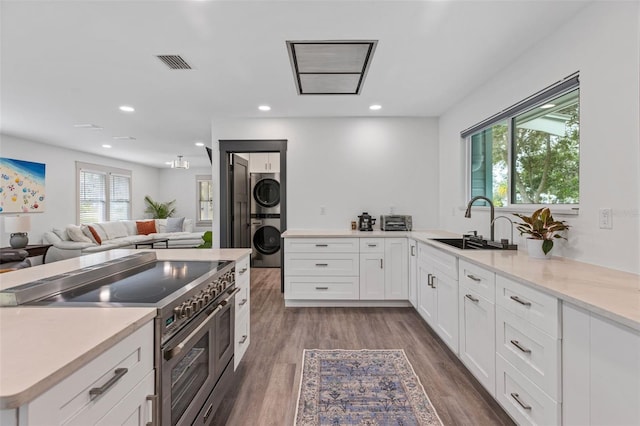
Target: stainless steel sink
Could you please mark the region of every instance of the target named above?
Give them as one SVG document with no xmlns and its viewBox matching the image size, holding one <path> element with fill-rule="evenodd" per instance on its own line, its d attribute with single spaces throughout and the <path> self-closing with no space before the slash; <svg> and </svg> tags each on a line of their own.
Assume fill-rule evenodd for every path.
<svg viewBox="0 0 640 426">
<path fill-rule="evenodd" d="M 432 240 L 460 249 L 467 250 L 517 250 L 517 245 L 513 244 L 509 244 L 507 240 L 504 240 L 500 242 L 490 241 L 475 237 L 469 237 L 465 236 L 462 238 L 433 238 Z"/>
</svg>

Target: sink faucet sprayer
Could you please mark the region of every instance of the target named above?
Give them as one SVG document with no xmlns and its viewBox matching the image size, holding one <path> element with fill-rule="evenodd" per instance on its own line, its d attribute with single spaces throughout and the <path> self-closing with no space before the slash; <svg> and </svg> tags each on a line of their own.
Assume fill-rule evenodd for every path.
<svg viewBox="0 0 640 426">
<path fill-rule="evenodd" d="M 500 215 L 494 218 L 491 223 L 492 227 L 496 220 L 503 218 L 510 222 L 511 226 L 510 228 L 511 232 L 511 237 L 509 243 L 513 244 L 514 243 L 513 236 L 513 228 L 514 224 L 512 220 L 509 217 Z"/>
<path fill-rule="evenodd" d="M 466 211 L 465 212 L 465 217 L 470 219 L 471 215 L 471 208 L 474 202 L 480 199 L 484 200 L 489 203 L 490 209 L 490 241 L 494 241 L 494 220 L 495 222 L 494 215 L 495 211 L 494 210 L 494 206 L 491 200 L 484 196 L 475 196 L 468 202 Z"/>
</svg>

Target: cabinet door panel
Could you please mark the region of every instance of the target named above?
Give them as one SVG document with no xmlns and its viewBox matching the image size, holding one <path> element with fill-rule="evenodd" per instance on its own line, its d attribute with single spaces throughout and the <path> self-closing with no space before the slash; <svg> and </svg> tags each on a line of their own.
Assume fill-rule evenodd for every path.
<svg viewBox="0 0 640 426">
<path fill-rule="evenodd" d="M 408 297 L 408 263 L 407 248 L 408 246 L 406 238 L 394 238 L 384 240 L 385 253 L 384 257 L 385 285 L 385 299 L 398 300 L 406 300 Z"/>
<path fill-rule="evenodd" d="M 413 307 L 417 309 L 418 305 L 417 300 L 418 289 L 417 266 L 417 244 L 415 240 L 409 240 L 409 283 L 408 296 L 409 300 Z"/>
<path fill-rule="evenodd" d="M 150 405 L 146 398 L 154 393 L 154 372 L 152 371 L 138 385 L 117 404 L 101 419 L 96 424 L 96 426 L 113 426 L 117 425 L 126 426 L 146 426 L 151 419 L 152 413 Z"/>
<path fill-rule="evenodd" d="M 385 297 L 385 277 L 383 256 L 380 254 L 373 253 L 371 254 L 360 254 L 360 300 L 383 300 Z"/>
<path fill-rule="evenodd" d="M 459 298 L 460 316 L 460 358 L 470 371 L 495 398 L 495 350 L 494 346 L 495 338 L 495 313 L 494 304 L 482 297 L 476 292 L 461 285 Z"/>
<path fill-rule="evenodd" d="M 422 317 L 431 327 L 435 327 L 437 305 L 436 304 L 436 292 L 430 285 L 430 277 L 431 275 L 423 265 L 420 265 L 418 271 L 418 312 Z"/>
<path fill-rule="evenodd" d="M 458 350 L 458 282 L 447 275 L 444 275 L 439 269 L 434 269 L 434 277 L 432 280 L 437 297 L 437 320 L 436 331 L 449 347 L 457 354 Z"/>
</svg>

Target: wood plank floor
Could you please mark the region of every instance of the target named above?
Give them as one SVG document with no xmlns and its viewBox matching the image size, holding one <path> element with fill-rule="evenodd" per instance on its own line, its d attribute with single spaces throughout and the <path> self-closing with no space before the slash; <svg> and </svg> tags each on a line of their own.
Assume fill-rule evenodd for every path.
<svg viewBox="0 0 640 426">
<path fill-rule="evenodd" d="M 303 349 L 404 349 L 407 356 L 440 417 L 445 425 L 513 425 L 513 422 L 412 308 L 285 308 L 280 286 L 280 269 L 274 268 L 251 269 L 251 343 L 236 373 L 237 385 L 229 393 L 215 414 L 214 425 L 248 426 L 261 425 L 293 425 L 302 364 Z"/>
</svg>

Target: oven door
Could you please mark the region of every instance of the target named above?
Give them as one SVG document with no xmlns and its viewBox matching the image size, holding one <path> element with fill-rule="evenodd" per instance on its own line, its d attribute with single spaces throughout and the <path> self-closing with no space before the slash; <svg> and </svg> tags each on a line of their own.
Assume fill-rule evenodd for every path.
<svg viewBox="0 0 640 426">
<path fill-rule="evenodd" d="M 191 425 L 209 396 L 229 360 L 233 357 L 234 317 L 235 304 L 234 300 L 236 289 L 232 294 L 217 305 L 200 314 L 163 346 L 161 367 L 162 425 Z M 227 339 L 231 341 L 229 350 L 226 343 Z"/>
</svg>

